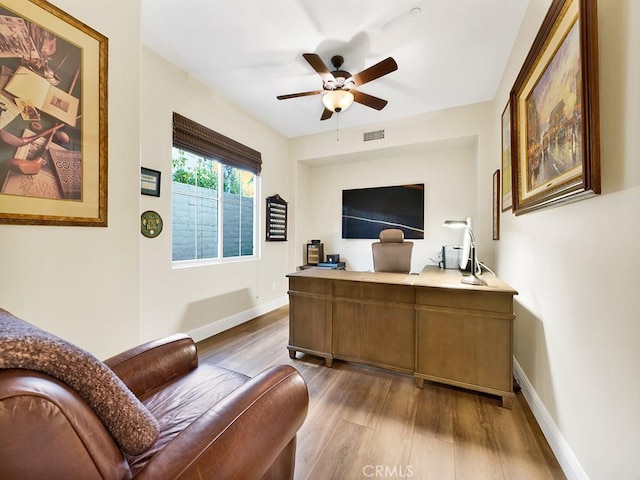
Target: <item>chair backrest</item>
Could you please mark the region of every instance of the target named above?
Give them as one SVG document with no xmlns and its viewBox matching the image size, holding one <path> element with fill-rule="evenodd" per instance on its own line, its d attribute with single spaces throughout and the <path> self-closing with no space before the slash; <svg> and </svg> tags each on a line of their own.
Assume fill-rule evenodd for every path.
<svg viewBox="0 0 640 480">
<path fill-rule="evenodd" d="M 385 229 L 380 232 L 379 241 L 372 244 L 372 248 L 374 271 L 379 272 L 386 272 L 409 273 L 411 268 L 411 258 L 413 243 L 404 241 L 404 234 L 402 230 L 398 229 Z"/>
</svg>

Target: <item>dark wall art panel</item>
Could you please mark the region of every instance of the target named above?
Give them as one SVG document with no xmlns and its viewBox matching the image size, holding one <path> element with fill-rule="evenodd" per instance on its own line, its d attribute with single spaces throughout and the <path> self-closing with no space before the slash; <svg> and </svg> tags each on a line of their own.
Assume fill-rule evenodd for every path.
<svg viewBox="0 0 640 480">
<path fill-rule="evenodd" d="M 424 184 L 412 184 L 411 185 L 380 187 L 343 190 L 342 207 L 342 238 L 365 239 L 377 239 L 381 230 L 389 228 L 397 228 L 403 230 L 405 239 L 424 239 Z"/>
</svg>

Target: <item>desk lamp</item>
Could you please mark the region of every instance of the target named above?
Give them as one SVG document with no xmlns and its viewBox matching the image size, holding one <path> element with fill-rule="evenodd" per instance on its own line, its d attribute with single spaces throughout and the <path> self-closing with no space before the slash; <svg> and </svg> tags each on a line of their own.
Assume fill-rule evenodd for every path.
<svg viewBox="0 0 640 480">
<path fill-rule="evenodd" d="M 470 227 L 470 219 L 465 220 L 448 220 L 444 222 L 444 226 L 454 228 L 465 229 L 465 236 L 463 250 L 463 255 L 466 255 L 465 262 L 468 258 L 467 245 L 471 255 L 471 269 L 470 267 L 471 275 L 463 276 L 460 283 L 475 285 L 487 285 L 486 281 L 485 281 L 476 275 L 480 273 L 477 269 L 476 254 L 476 242 L 475 237 Z"/>
</svg>

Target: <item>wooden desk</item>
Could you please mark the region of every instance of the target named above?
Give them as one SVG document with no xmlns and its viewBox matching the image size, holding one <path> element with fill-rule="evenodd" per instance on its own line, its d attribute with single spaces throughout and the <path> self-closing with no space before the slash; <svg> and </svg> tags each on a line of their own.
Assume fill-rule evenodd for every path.
<svg viewBox="0 0 640 480">
<path fill-rule="evenodd" d="M 311 269 L 289 274 L 290 327 L 288 349 L 292 359 L 300 352 L 324 357 L 327 366 L 332 366 L 333 358 L 366 364 L 414 375 L 418 387 L 422 388 L 425 379 L 501 396 L 503 406 L 509 407 L 513 398 L 512 379 L 513 297 L 517 292 L 495 276 L 486 273 L 482 275 L 488 286 L 474 286 L 460 283 L 461 275 L 458 271 L 427 267 L 420 275 Z"/>
</svg>

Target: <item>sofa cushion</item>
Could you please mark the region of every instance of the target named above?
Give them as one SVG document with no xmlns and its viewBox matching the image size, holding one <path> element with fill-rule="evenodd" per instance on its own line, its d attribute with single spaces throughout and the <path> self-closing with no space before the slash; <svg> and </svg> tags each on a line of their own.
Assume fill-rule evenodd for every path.
<svg viewBox="0 0 640 480">
<path fill-rule="evenodd" d="M 134 476 L 160 451 L 177 436 L 191 425 L 201 416 L 236 389 L 250 379 L 246 375 L 209 364 L 200 364 L 198 368 L 183 376 L 159 388 L 144 395 L 140 399 L 152 414 L 159 419 L 160 433 L 158 438 L 153 447 L 139 455 L 127 457 L 132 472 Z"/>
<path fill-rule="evenodd" d="M 0 369 L 29 369 L 50 375 L 65 383 L 79 394 L 95 412 L 121 449 L 126 453 L 132 455 L 139 454 L 152 446 L 159 434 L 159 426 L 155 418 L 110 369 L 91 354 L 73 345 L 14 316 L 5 310 L 0 309 Z"/>
</svg>

